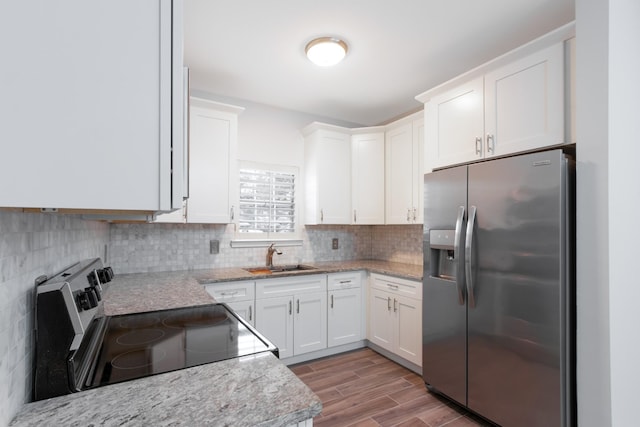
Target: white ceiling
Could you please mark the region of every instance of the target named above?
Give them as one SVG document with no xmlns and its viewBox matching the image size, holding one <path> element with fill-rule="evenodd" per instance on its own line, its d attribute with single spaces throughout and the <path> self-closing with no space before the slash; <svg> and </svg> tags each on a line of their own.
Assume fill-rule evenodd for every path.
<svg viewBox="0 0 640 427">
<path fill-rule="evenodd" d="M 575 0 L 255 0 L 185 0 L 185 63 L 191 68 L 191 88 L 222 96 L 242 99 L 368 126 L 380 124 L 419 108 L 416 95 L 566 23 L 574 20 Z M 318 68 L 305 58 L 304 47 L 313 38 L 326 35 L 339 37 L 348 43 L 349 51 L 344 61 L 333 68 Z"/>
</svg>

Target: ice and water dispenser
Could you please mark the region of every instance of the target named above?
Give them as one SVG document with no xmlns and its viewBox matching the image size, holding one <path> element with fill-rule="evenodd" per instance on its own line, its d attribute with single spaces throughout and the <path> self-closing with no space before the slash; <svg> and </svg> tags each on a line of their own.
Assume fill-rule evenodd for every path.
<svg viewBox="0 0 640 427">
<path fill-rule="evenodd" d="M 455 234 L 455 230 L 435 230 L 433 229 L 429 231 L 429 245 L 431 253 L 430 276 L 442 279 L 455 281 L 457 274 L 457 264 L 454 251 Z"/>
</svg>

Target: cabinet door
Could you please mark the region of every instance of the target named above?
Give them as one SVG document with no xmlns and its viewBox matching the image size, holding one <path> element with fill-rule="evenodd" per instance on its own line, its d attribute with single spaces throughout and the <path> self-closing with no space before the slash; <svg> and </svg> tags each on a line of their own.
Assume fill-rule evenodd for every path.
<svg viewBox="0 0 640 427">
<path fill-rule="evenodd" d="M 0 155 L 0 181 L 4 183 L 0 198 L 0 207 L 46 207 L 80 209 L 157 211 L 178 208 L 182 197 L 172 197 L 172 149 L 181 153 L 182 98 L 175 95 L 182 90 L 181 19 L 182 2 L 116 0 L 104 2 L 70 0 L 62 2 L 40 2 L 35 10 L 31 2 L 10 2 L 3 5 L 3 17 L 0 29 L 3 57 L 9 58 L 13 66 L 5 66 L 0 73 L 0 107 L 3 141 L 11 141 L 11 149 Z M 175 164 L 173 183 L 182 186 L 182 164 Z"/>
<path fill-rule="evenodd" d="M 361 331 L 362 327 L 361 316 L 362 312 L 361 291 L 360 287 L 351 289 L 337 290 L 329 293 L 328 324 L 328 347 L 332 347 L 357 341 L 362 339 Z"/>
<path fill-rule="evenodd" d="M 429 169 L 477 160 L 483 158 L 484 110 L 484 90 L 483 77 L 479 77 L 467 83 L 449 91 L 434 97 L 425 104 L 425 126 L 427 146 L 427 159 L 429 163 Z"/>
<path fill-rule="evenodd" d="M 256 307 L 255 326 L 257 330 L 278 347 L 280 358 L 286 358 L 294 355 L 293 348 L 293 298 L 289 296 L 278 297 L 256 300 Z"/>
<path fill-rule="evenodd" d="M 368 339 L 372 342 L 390 351 L 394 352 L 394 335 L 396 331 L 392 308 L 393 300 L 392 294 L 375 289 L 371 289 L 369 305 L 369 328 Z"/>
<path fill-rule="evenodd" d="M 421 315 L 422 305 L 420 300 L 413 299 L 401 296 L 393 296 L 393 308 L 396 319 L 397 328 L 396 333 L 397 340 L 395 353 L 400 356 L 420 366 L 422 365 L 422 343 L 421 328 L 422 330 Z"/>
<path fill-rule="evenodd" d="M 305 140 L 306 208 L 306 224 L 351 224 L 351 152 L 350 135 L 341 132 L 319 129 L 310 134 Z"/>
<path fill-rule="evenodd" d="M 514 153 L 564 143 L 564 43 L 559 43 L 485 75 L 485 157 Z"/>
<path fill-rule="evenodd" d="M 235 166 L 236 158 L 237 118 L 235 114 L 219 111 L 197 105 L 193 101 L 190 111 L 190 151 L 189 160 L 190 164 L 189 197 L 187 208 L 187 223 L 231 223 L 231 203 L 234 179 L 237 173 Z"/>
<path fill-rule="evenodd" d="M 424 127 L 424 119 L 413 120 L 413 166 L 413 190 L 412 194 L 413 202 L 413 210 L 412 215 L 414 223 L 422 224 L 424 215 L 423 208 L 424 203 L 423 202 L 424 196 L 423 192 L 424 184 L 424 142 L 425 138 Z"/>
<path fill-rule="evenodd" d="M 326 292 L 318 292 L 316 293 L 308 293 L 296 295 L 294 299 L 295 310 L 294 321 L 294 356 L 312 351 L 324 349 L 327 345 L 327 296 Z"/>
<path fill-rule="evenodd" d="M 412 222 L 413 214 L 413 182 L 414 178 L 413 171 L 413 132 L 412 123 L 408 123 L 387 132 L 385 141 L 386 149 L 386 224 L 407 224 Z"/>
<path fill-rule="evenodd" d="M 248 323 L 253 326 L 255 326 L 254 301 L 239 301 L 235 302 L 230 302 L 226 304 L 237 314 L 241 317 Z"/>
<path fill-rule="evenodd" d="M 385 192 L 384 179 L 385 157 L 384 132 L 354 135 L 351 142 L 352 152 L 352 208 L 353 214 L 352 223 L 365 225 L 378 224 L 384 224 L 385 207 L 384 190 Z"/>
</svg>

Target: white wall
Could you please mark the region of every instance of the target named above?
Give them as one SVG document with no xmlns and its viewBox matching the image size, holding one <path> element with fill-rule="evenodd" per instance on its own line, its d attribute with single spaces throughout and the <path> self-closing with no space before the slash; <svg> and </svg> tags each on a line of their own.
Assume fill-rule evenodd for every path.
<svg viewBox="0 0 640 427">
<path fill-rule="evenodd" d="M 637 425 L 637 386 L 640 379 L 640 344 L 636 328 L 640 294 L 640 282 L 633 268 L 638 262 L 636 241 L 640 241 L 640 228 L 633 225 L 635 216 L 640 209 L 640 170 L 636 164 L 640 154 L 637 138 L 640 133 L 640 120 L 637 103 L 640 98 L 640 51 L 637 44 L 640 39 L 640 4 L 635 0 L 576 0 L 577 68 L 577 134 L 578 146 L 577 185 L 577 287 L 578 329 L 577 333 L 578 381 L 578 419 L 580 426 L 624 426 Z"/>
</svg>

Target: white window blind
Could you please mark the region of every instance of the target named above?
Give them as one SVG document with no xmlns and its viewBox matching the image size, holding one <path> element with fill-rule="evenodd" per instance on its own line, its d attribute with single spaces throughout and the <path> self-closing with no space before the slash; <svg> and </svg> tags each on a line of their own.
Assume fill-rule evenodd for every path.
<svg viewBox="0 0 640 427">
<path fill-rule="evenodd" d="M 238 232 L 248 235 L 261 235 L 265 237 L 273 237 L 289 235 L 296 233 L 296 205 L 295 196 L 296 174 L 292 172 L 287 172 L 258 168 L 241 168 L 239 174 L 240 196 L 239 205 Z"/>
</svg>

